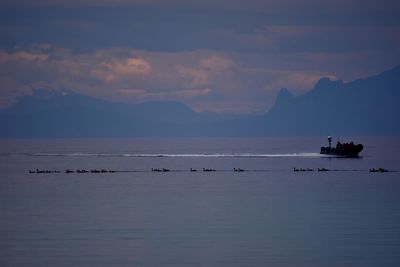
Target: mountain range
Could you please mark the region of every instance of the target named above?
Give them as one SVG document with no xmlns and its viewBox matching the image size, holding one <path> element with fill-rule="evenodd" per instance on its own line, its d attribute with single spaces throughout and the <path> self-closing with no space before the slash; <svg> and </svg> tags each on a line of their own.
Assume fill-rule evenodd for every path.
<svg viewBox="0 0 400 267">
<path fill-rule="evenodd" d="M 273 106 L 269 111 L 261 115 L 239 115 L 196 112 L 180 102 L 147 102 L 139 104 L 129 104 L 112 102 L 83 95 L 69 91 L 57 91 L 45 89 L 34 89 L 32 95 L 19 98 L 13 106 L 0 110 L 0 138 L 39 138 L 62 137 L 66 138 L 91 137 L 191 137 L 214 136 L 252 136 L 287 135 L 400 135 L 400 66 L 374 76 L 349 82 L 344 82 L 340 80 L 332 81 L 327 78 L 320 79 L 312 89 L 303 95 L 295 96 L 286 89 L 281 89 Z"/>
</svg>

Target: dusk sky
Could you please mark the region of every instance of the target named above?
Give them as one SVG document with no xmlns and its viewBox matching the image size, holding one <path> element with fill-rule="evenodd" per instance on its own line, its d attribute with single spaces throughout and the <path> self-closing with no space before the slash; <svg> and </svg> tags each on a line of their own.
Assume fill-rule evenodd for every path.
<svg viewBox="0 0 400 267">
<path fill-rule="evenodd" d="M 378 73 L 400 64 L 400 1 L 343 0 L 331 1 L 307 0 L 260 1 L 254 0 L 204 0 L 200 1 L 166 0 L 1 0 L 0 7 L 0 107 L 11 105 L 17 96 L 29 94 L 33 88 L 47 88 L 57 90 L 68 90 L 114 101 L 133 103 L 156 100 L 175 100 L 185 103 L 197 111 L 233 112 L 238 113 L 261 112 L 268 110 L 275 100 L 277 92 L 284 87 L 297 94 L 309 91 L 320 77 L 349 81 Z"/>
</svg>

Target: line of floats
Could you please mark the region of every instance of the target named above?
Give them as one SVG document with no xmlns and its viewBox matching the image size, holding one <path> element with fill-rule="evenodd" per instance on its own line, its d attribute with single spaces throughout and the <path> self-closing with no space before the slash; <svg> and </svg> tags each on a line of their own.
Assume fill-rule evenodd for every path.
<svg viewBox="0 0 400 267">
<path fill-rule="evenodd" d="M 165 168 L 152 168 L 151 171 L 147 170 L 138 171 L 140 170 L 132 171 L 120 171 L 105 169 L 93 169 L 89 170 L 83 169 L 75 169 L 77 170 L 66 169 L 65 171 L 53 170 L 39 169 L 29 170 L 29 174 L 52 174 L 63 173 L 70 174 L 75 173 L 79 174 L 92 173 L 98 174 L 122 172 L 172 172 L 186 172 L 184 171 L 193 172 L 218 172 L 216 171 L 222 172 L 222 171 L 226 172 L 230 170 L 218 170 L 211 168 L 196 169 L 192 168 L 188 170 L 173 170 Z M 346 171 L 344 170 L 332 170 L 325 168 L 319 168 L 315 169 L 309 168 L 293 168 L 293 172 L 311 172 L 318 171 L 316 172 L 339 171 Z M 269 171 L 267 170 L 247 170 L 240 168 L 234 168 L 230 171 L 237 172 L 256 172 Z M 368 171 L 374 173 L 381 173 L 390 172 L 392 171 L 382 168 L 372 168 Z M 355 171 L 361 171 L 359 170 L 352 170 Z"/>
</svg>

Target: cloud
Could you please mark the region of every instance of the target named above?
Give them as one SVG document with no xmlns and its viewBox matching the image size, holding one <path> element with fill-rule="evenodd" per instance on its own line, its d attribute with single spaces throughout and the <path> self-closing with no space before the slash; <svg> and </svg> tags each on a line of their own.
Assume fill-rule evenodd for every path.
<svg viewBox="0 0 400 267">
<path fill-rule="evenodd" d="M 182 66 L 177 66 L 176 68 L 178 72 L 178 73 L 182 75 L 182 77 L 189 78 L 190 82 L 189 81 L 190 86 L 199 86 L 207 84 L 209 81 L 208 72 L 203 69 L 186 67 Z"/>
<path fill-rule="evenodd" d="M 207 88 L 201 89 L 193 89 L 173 91 L 161 92 L 149 92 L 144 89 L 138 89 L 132 88 L 134 89 L 121 89 L 115 90 L 119 93 L 125 95 L 133 95 L 141 100 L 153 100 L 157 99 L 158 100 L 177 100 L 175 99 L 184 100 L 191 99 L 202 96 L 206 96 L 212 93 L 212 90 Z"/>
<path fill-rule="evenodd" d="M 202 50 L 178 53 L 156 52 L 125 48 L 115 48 L 86 53 L 76 54 L 67 49 L 46 45 L 36 45 L 14 52 L 0 51 L 0 67 L 2 71 L 3 77 L 7 77 L 8 81 L 1 81 L 3 87 L 13 81 L 15 86 L 13 95 L 11 90 L 7 90 L 8 100 L 22 92 L 26 92 L 26 88 L 32 88 L 36 86 L 52 88 L 58 90 L 69 89 L 85 94 L 114 100 L 134 103 L 149 100 L 176 100 L 183 101 L 197 110 L 230 111 L 239 111 L 255 104 L 248 104 L 253 100 L 249 96 L 264 90 L 260 88 L 252 88 L 250 92 L 243 80 L 250 79 L 238 62 L 234 60 L 235 55 L 213 51 Z M 261 109 L 265 107 L 265 103 L 261 101 L 255 105 Z M 232 102 L 237 102 L 234 106 Z"/>
<path fill-rule="evenodd" d="M 115 59 L 109 62 L 102 62 L 96 66 L 94 68 L 91 72 L 92 76 L 105 81 L 109 83 L 114 82 L 122 78 L 127 77 L 134 76 L 138 77 L 142 76 L 143 77 L 148 76 L 152 69 L 150 63 L 143 59 L 139 58 L 129 58 L 125 59 Z"/>
<path fill-rule="evenodd" d="M 200 50 L 211 50 L 244 53 L 257 53 L 261 56 L 272 53 L 287 54 L 287 53 L 352 51 L 376 49 L 385 50 L 390 53 L 398 49 L 400 31 L 394 29 L 400 26 L 400 3 L 393 1 L 343 1 L 290 0 L 280 1 L 228 1 L 189 1 L 177 0 L 167 1 L 155 0 L 127 1 L 95 0 L 72 1 L 61 0 L 57 1 L 43 0 L 36 1 L 20 0 L 11 2 L 24 6 L 30 3 L 36 8 L 9 8 L 0 9 L 1 24 L 0 29 L 1 42 L 0 47 L 10 50 L 19 45 L 48 42 L 61 47 L 66 47 L 76 52 L 84 52 L 110 49 L 114 47 L 127 47 L 150 51 L 177 52 Z M 74 9 L 64 8 L 70 4 Z"/>
<path fill-rule="evenodd" d="M 368 66 L 360 72 L 355 73 L 347 72 L 345 66 L 353 60 L 356 65 L 362 64 L 370 53 L 360 55 L 348 53 L 343 54 L 321 53 L 299 53 L 286 56 L 272 54 L 260 58 L 258 54 L 251 54 L 210 50 L 200 50 L 177 52 L 158 52 L 128 48 L 101 49 L 82 53 L 74 53 L 70 49 L 47 44 L 37 44 L 25 48 L 19 47 L 13 51 L 0 50 L 0 106 L 10 105 L 17 95 L 29 94 L 30 88 L 42 87 L 57 90 L 69 89 L 84 94 L 116 101 L 132 103 L 154 100 L 172 100 L 183 101 L 194 109 L 221 112 L 260 112 L 271 107 L 280 88 L 284 87 L 301 92 L 309 90 L 320 77 L 340 78 L 350 80 L 355 76 L 357 78 L 371 74 L 374 66 Z M 382 54 L 373 54 L 374 59 L 382 58 Z M 388 64 L 387 60 L 381 59 L 383 63 Z"/>
<path fill-rule="evenodd" d="M 42 62 L 48 60 L 48 56 L 47 54 L 39 53 L 33 53 L 25 51 L 20 51 L 12 53 L 7 53 L 3 51 L 0 51 L 0 63 L 6 63 L 6 62 L 22 60 L 23 61 Z"/>
<path fill-rule="evenodd" d="M 34 1 L 26 0 L 20 0 L 16 1 L 10 0 L 3 0 L 1 5 L 7 6 L 50 7 L 55 6 L 62 7 L 103 6 L 109 7 L 110 6 L 141 6 L 146 5 L 151 6 L 166 7 L 170 6 L 175 7 L 194 7 L 213 8 L 236 9 L 242 9 L 246 10 L 263 8 L 281 11 L 291 9 L 298 12 L 298 8 L 311 9 L 339 11 L 343 11 L 346 6 L 348 10 L 362 10 L 381 9 L 386 6 L 389 7 L 398 7 L 398 1 L 394 0 L 385 0 L 381 1 L 369 0 L 339 0 L 327 2 L 322 2 L 318 0 L 271 0 L 267 1 L 261 0 L 229 0 L 229 2 L 225 0 L 208 0 L 198 1 L 176 0 L 171 0 L 167 1 L 163 0 L 38 0 Z"/>
<path fill-rule="evenodd" d="M 176 68 L 177 72 L 182 75 L 182 77 L 190 79 L 190 85 L 195 87 L 199 86 L 203 86 L 209 84 L 214 77 L 223 75 L 225 73 L 230 71 L 234 64 L 232 60 L 225 58 L 221 56 L 212 55 L 203 59 L 199 62 L 198 66 L 192 67 L 186 67 L 179 64 Z"/>
<path fill-rule="evenodd" d="M 201 60 L 200 65 L 200 67 L 211 72 L 222 72 L 227 70 L 231 68 L 234 64 L 235 63 L 231 60 L 220 56 L 211 56 Z"/>
</svg>

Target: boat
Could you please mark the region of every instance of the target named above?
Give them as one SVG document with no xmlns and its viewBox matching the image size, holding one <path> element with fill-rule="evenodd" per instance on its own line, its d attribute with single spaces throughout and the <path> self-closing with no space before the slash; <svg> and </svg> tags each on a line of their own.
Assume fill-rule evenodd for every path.
<svg viewBox="0 0 400 267">
<path fill-rule="evenodd" d="M 329 147 L 321 147 L 320 154 L 324 154 L 331 155 L 346 157 L 358 157 L 359 153 L 363 150 L 363 145 L 361 144 L 354 144 L 353 142 L 347 143 L 342 143 L 339 141 L 337 142 L 336 147 L 332 147 L 331 142 L 332 144 L 332 137 L 328 136 Z"/>
</svg>

